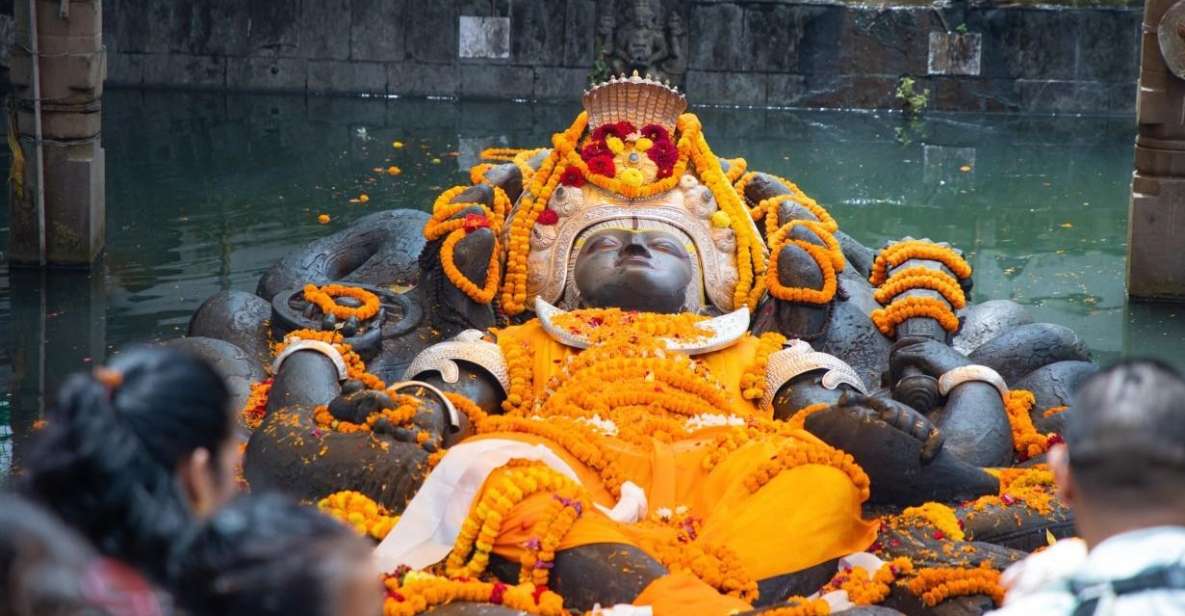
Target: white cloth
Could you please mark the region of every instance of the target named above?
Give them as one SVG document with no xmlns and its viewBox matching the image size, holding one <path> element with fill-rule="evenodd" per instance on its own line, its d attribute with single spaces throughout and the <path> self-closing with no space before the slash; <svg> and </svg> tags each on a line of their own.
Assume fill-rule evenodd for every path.
<svg viewBox="0 0 1185 616">
<path fill-rule="evenodd" d="M 456 541 L 460 528 L 484 482 L 492 472 L 515 459 L 538 461 L 579 483 L 578 476 L 569 465 L 545 446 L 504 439 L 487 439 L 456 445 L 450 449 L 426 479 L 404 511 L 397 524 L 376 548 L 375 556 L 382 571 L 391 571 L 402 565 L 418 570 L 436 563 L 445 558 Z M 637 485 L 625 481 L 622 487 L 622 498 L 612 510 L 604 510 L 611 518 L 620 522 L 635 522 L 646 515 L 646 495 Z"/>
<path fill-rule="evenodd" d="M 1084 544 L 1078 540 L 1061 540 L 1042 553 L 1035 554 L 1009 568 L 1001 578 L 1007 592 L 1003 608 L 990 613 L 998 616 L 1018 616 L 1036 614 L 1055 616 L 1071 614 L 1078 603 L 1067 585 L 1071 579 L 1085 584 L 1128 578 L 1154 567 L 1175 564 L 1185 564 L 1185 527 L 1166 526 L 1142 529 L 1113 536 L 1100 543 L 1087 553 Z M 1185 590 L 1149 590 L 1120 596 L 1104 595 L 1095 612 L 1095 616 L 1168 616 L 1185 615 Z"/>
</svg>

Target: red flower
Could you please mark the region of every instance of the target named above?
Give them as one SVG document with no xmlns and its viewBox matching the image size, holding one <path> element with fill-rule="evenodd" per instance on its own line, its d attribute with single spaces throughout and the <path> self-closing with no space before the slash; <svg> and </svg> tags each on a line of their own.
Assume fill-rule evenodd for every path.
<svg viewBox="0 0 1185 616">
<path fill-rule="evenodd" d="M 596 140 L 584 146 L 581 151 L 581 156 L 583 160 L 588 161 L 599 156 L 607 155 L 611 156 L 612 152 L 608 149 L 603 140 Z"/>
<path fill-rule="evenodd" d="M 556 224 L 558 221 L 558 215 L 554 210 L 547 208 L 540 212 L 535 223 L 548 226 Z"/>
<path fill-rule="evenodd" d="M 614 177 L 616 173 L 615 164 L 613 158 L 608 155 L 599 155 L 587 161 L 589 169 L 592 173 L 609 177 Z"/>
<path fill-rule="evenodd" d="M 670 135 L 667 129 L 661 125 L 655 124 L 648 124 L 641 129 L 641 134 L 645 137 L 655 142 L 670 140 Z"/>
<path fill-rule="evenodd" d="M 1008 494 L 1001 495 L 1001 500 L 1004 504 L 1010 506 L 1016 502 L 1016 498 Z"/>
<path fill-rule="evenodd" d="M 532 594 L 533 599 L 536 605 L 539 605 L 541 595 L 549 590 L 546 585 L 541 585 L 536 587 Z"/>
<path fill-rule="evenodd" d="M 1047 445 L 1052 447 L 1052 446 L 1063 443 L 1065 442 L 1062 436 L 1058 433 L 1050 433 L 1047 437 Z"/>
<path fill-rule="evenodd" d="M 564 185 L 578 188 L 584 186 L 586 182 L 586 180 L 582 172 L 577 168 L 573 166 L 568 166 L 564 171 L 561 177 L 560 182 Z"/>
<path fill-rule="evenodd" d="M 615 123 L 609 123 L 601 125 L 594 130 L 591 136 L 594 141 L 603 141 L 608 135 L 613 135 L 624 140 L 630 134 L 637 131 L 633 124 L 627 121 L 620 121 Z"/>
<path fill-rule="evenodd" d="M 945 538 L 945 537 L 944 533 L 940 530 L 935 530 L 932 535 L 935 540 L 941 540 Z"/>
<path fill-rule="evenodd" d="M 661 169 L 671 170 L 678 159 L 678 151 L 674 144 L 669 140 L 655 140 L 653 145 L 646 153 L 649 158 Z M 671 174 L 668 171 L 667 175 Z"/>
<path fill-rule="evenodd" d="M 463 227 L 467 233 L 482 228 L 490 228 L 490 223 L 487 217 L 481 214 L 467 214 L 463 220 Z"/>
<path fill-rule="evenodd" d="M 507 587 L 507 585 L 501 582 L 496 582 L 491 591 L 489 602 L 498 605 L 502 604 Z"/>
</svg>

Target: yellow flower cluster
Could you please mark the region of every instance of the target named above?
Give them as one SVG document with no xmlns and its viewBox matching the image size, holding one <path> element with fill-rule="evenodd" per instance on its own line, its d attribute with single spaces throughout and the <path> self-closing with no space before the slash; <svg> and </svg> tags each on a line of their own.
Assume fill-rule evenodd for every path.
<svg viewBox="0 0 1185 616">
<path fill-rule="evenodd" d="M 387 576 L 384 580 L 387 596 L 384 603 L 383 616 L 413 616 L 446 604 L 463 602 L 501 605 L 511 610 L 542 616 L 568 616 L 568 612 L 564 609 L 562 596 L 532 584 L 507 585 L 497 582 L 484 582 L 467 578 L 454 580 L 421 572 L 410 572 L 401 577 L 397 575 Z"/>
<path fill-rule="evenodd" d="M 331 284 L 320 287 L 312 284 L 305 284 L 303 294 L 305 300 L 317 306 L 323 314 L 333 314 L 336 318 L 344 320 L 352 317 L 362 321 L 369 319 L 378 314 L 380 307 L 380 302 L 378 296 L 371 292 L 361 288 L 335 284 Z M 352 307 L 341 305 L 335 300 L 339 297 L 352 297 L 362 302 L 362 306 Z"/>
<path fill-rule="evenodd" d="M 729 182 L 736 182 L 746 173 L 748 166 L 747 160 L 739 157 L 738 158 L 726 159 L 729 165 L 726 175 Z M 738 192 L 743 198 L 743 193 Z"/>
<path fill-rule="evenodd" d="M 318 501 L 317 506 L 323 512 L 349 525 L 361 534 L 382 541 L 399 520 L 399 516 L 395 516 L 373 500 L 358 491 L 338 491 Z"/>
<path fill-rule="evenodd" d="M 935 502 L 927 502 L 922 505 L 914 507 L 908 507 L 902 511 L 901 516 L 905 521 L 914 520 L 932 526 L 942 533 L 943 537 L 956 541 L 965 541 L 965 535 L 960 522 L 953 509 L 943 504 Z"/>
<path fill-rule="evenodd" d="M 475 185 L 479 184 L 488 183 L 485 174 L 494 166 L 490 163 L 479 163 L 479 164 L 472 166 L 469 171 L 469 175 L 470 183 Z"/>
<path fill-rule="evenodd" d="M 912 561 L 904 557 L 899 557 L 890 562 L 885 562 L 873 575 L 862 567 L 854 567 L 839 574 L 820 591 L 823 595 L 833 590 L 846 590 L 850 602 L 857 605 L 872 605 L 880 603 L 890 595 L 892 585 L 898 577 L 911 573 L 913 569 Z"/>
<path fill-rule="evenodd" d="M 509 162 L 514 160 L 516 156 L 529 150 L 519 148 L 497 147 L 483 149 L 479 154 L 479 158 L 483 160 L 503 162 Z"/>
<path fill-rule="evenodd" d="M 1000 573 L 990 567 L 986 560 L 979 568 L 924 568 L 918 570 L 915 577 L 907 583 L 907 587 L 914 595 L 920 597 L 926 606 L 932 607 L 951 597 L 983 594 L 991 597 L 998 606 L 1002 603 L 1004 591 L 999 582 Z"/>
<path fill-rule="evenodd" d="M 786 341 L 786 337 L 776 332 L 768 332 L 759 337 L 758 349 L 753 362 L 742 374 L 740 383 L 743 397 L 752 400 L 761 400 L 766 394 L 766 376 L 769 356 L 782 348 Z"/>
<path fill-rule="evenodd" d="M 1035 403 L 1035 397 L 1031 392 L 1024 390 L 1010 390 L 1004 404 L 1006 413 L 1011 427 L 1014 449 L 1018 457 L 1023 460 L 1045 453 L 1049 448 L 1053 435 L 1038 432 L 1032 421 L 1030 413 Z"/>
<path fill-rule="evenodd" d="M 787 598 L 786 602 L 790 604 L 786 606 L 767 609 L 761 611 L 762 616 L 825 616 L 831 614 L 830 605 L 826 600 L 820 599 L 812 599 L 800 596 L 795 596 Z"/>
<path fill-rule="evenodd" d="M 514 461 L 495 472 L 487 479 L 480 498 L 473 506 L 464 522 L 445 564 L 446 572 L 450 577 L 477 577 L 486 570 L 494 542 L 497 538 L 504 519 L 513 507 L 527 497 L 539 492 L 553 492 L 578 490 L 580 486 L 567 477 L 540 463 Z"/>
</svg>

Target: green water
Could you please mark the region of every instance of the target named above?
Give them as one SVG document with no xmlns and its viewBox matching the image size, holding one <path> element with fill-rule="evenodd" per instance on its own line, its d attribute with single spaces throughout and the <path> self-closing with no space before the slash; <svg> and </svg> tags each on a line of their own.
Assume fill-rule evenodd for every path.
<svg viewBox="0 0 1185 616">
<path fill-rule="evenodd" d="M 0 331 L 7 333 L 0 361 L 0 378 L 8 382 L 6 398 L 0 399 L 0 426 L 11 422 L 18 441 L 63 375 L 103 360 L 112 350 L 132 343 L 182 336 L 190 314 L 205 298 L 223 289 L 253 290 L 261 272 L 288 251 L 380 208 L 427 208 L 438 191 L 466 180 L 471 157 L 484 146 L 540 146 L 573 118 L 577 106 L 256 96 L 114 91 L 105 95 L 103 141 L 107 154 L 108 248 L 94 273 L 50 273 L 43 282 L 36 273 L 0 270 Z M 1101 360 L 1132 354 L 1160 356 L 1185 366 L 1183 306 L 1127 304 L 1124 291 L 1126 215 L 1135 124 L 1132 117 L 1102 118 L 969 115 L 934 115 L 912 126 L 895 113 L 707 109 L 700 111 L 712 148 L 724 156 L 744 155 L 752 167 L 790 177 L 828 207 L 846 232 L 871 245 L 908 235 L 951 241 L 966 252 L 976 271 L 974 299 L 1010 298 L 1029 306 L 1038 318 L 1076 328 Z M 0 251 L 7 240 L 7 208 L 0 208 Z M 394 163 L 405 171 L 396 178 L 372 171 Z M 9 438 L 0 427 L 0 465 L 5 462 Z M 366 206 L 349 202 L 364 191 L 371 197 Z M 333 218 L 327 226 L 316 222 L 322 212 Z"/>
</svg>

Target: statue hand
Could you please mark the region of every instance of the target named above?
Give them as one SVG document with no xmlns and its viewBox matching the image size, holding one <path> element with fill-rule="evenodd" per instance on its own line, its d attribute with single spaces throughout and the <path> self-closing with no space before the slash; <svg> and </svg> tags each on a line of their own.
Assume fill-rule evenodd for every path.
<svg viewBox="0 0 1185 616">
<path fill-rule="evenodd" d="M 942 448 L 944 441 L 941 431 L 921 413 L 895 400 L 869 397 L 846 395 L 839 400 L 839 408 L 858 414 L 868 414 L 871 410 L 871 415 L 903 433 L 921 442 L 921 461 L 926 464 L 933 459 Z"/>
<path fill-rule="evenodd" d="M 420 408 L 409 426 L 395 425 L 385 419 L 379 419 L 371 428 L 374 434 L 387 436 L 399 442 L 416 443 L 419 432 L 426 432 L 429 438 L 420 444 L 430 453 L 442 446 L 447 422 L 443 415 L 445 411 L 436 401 L 434 396 L 415 396 L 420 399 Z M 366 423 L 369 416 L 384 409 L 394 409 L 397 405 L 391 394 L 380 390 L 366 389 L 359 381 L 347 381 L 343 386 L 343 393 L 329 403 L 328 408 L 331 415 L 337 420 L 360 424 Z"/>
<path fill-rule="evenodd" d="M 906 367 L 915 367 L 931 377 L 938 378 L 950 370 L 973 363 L 968 358 L 951 347 L 939 341 L 928 339 L 916 339 L 911 341 L 904 341 L 898 344 L 890 354 L 890 369 L 893 377 L 892 382 L 897 382 Z"/>
</svg>

